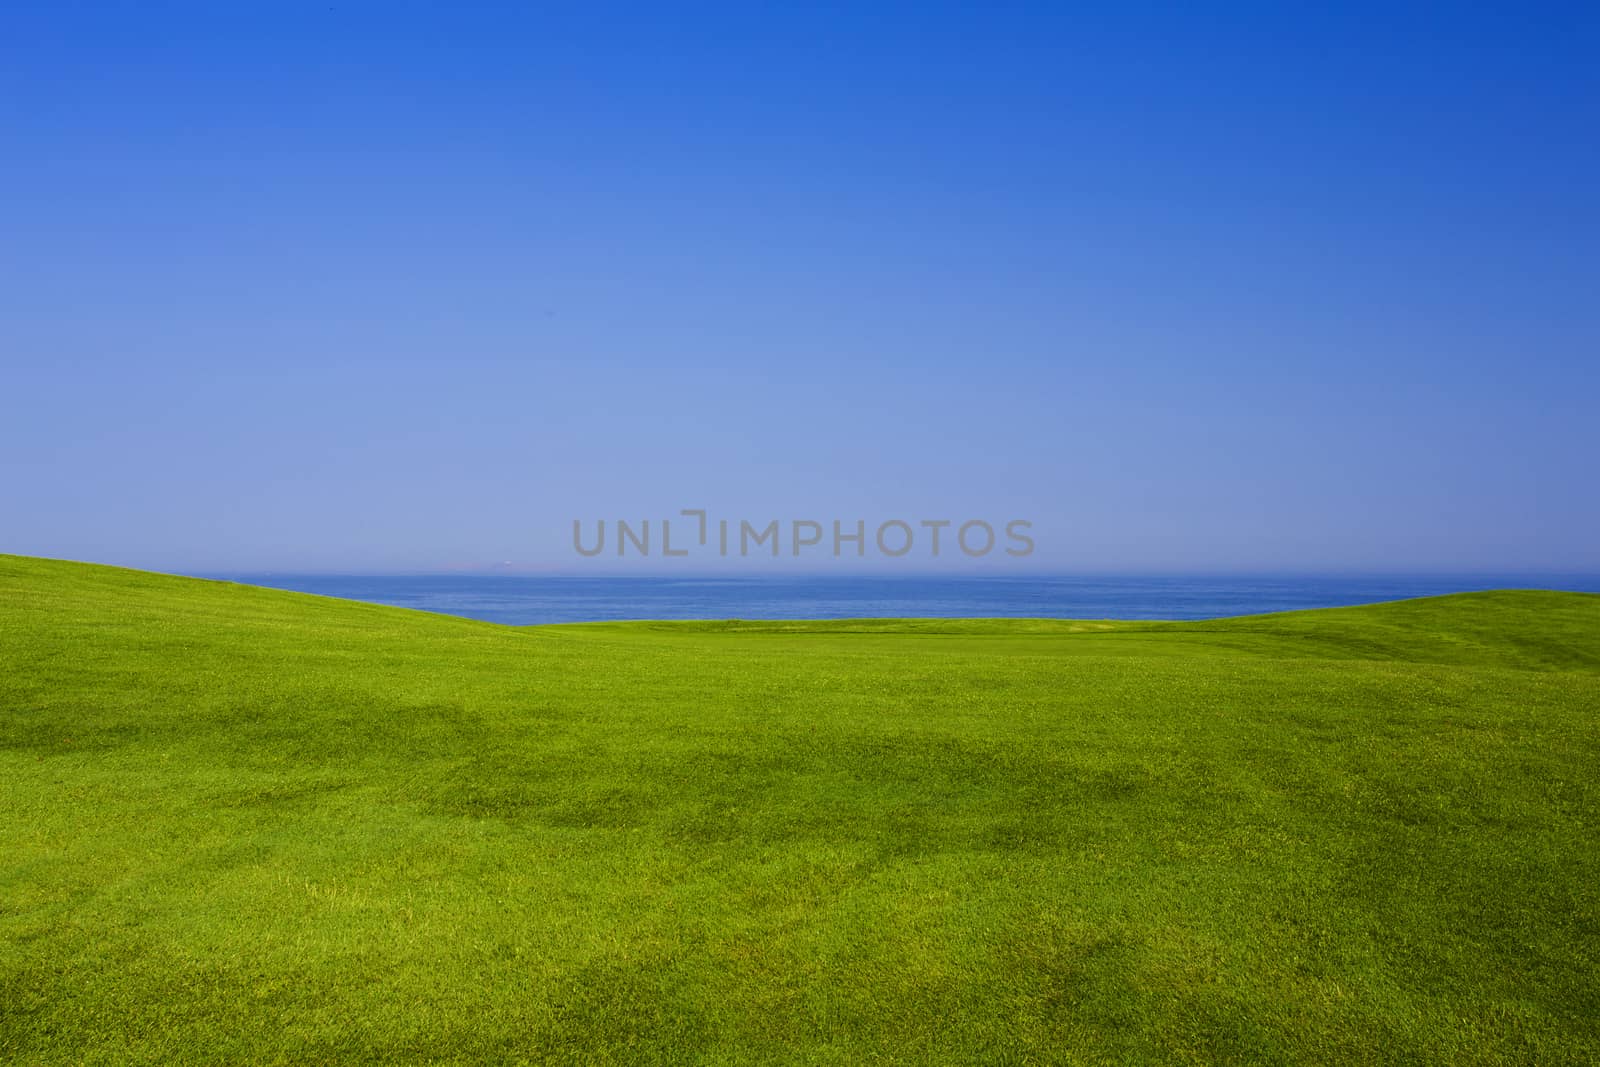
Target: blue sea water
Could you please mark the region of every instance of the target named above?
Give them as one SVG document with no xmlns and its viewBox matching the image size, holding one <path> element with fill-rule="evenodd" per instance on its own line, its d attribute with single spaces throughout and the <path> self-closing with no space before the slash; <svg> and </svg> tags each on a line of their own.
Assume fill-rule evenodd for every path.
<svg viewBox="0 0 1600 1067">
<path fill-rule="evenodd" d="M 631 619 L 824 619 L 878 617 L 1040 617 L 1094 619 L 1195 619 L 1356 604 L 1491 588 L 1540 588 L 1600 592 L 1600 575 L 1320 576 L 1125 576 L 987 577 L 739 576 L 735 577 L 393 576 L 256 574 L 212 576 L 253 584 L 517 625 Z"/>
</svg>

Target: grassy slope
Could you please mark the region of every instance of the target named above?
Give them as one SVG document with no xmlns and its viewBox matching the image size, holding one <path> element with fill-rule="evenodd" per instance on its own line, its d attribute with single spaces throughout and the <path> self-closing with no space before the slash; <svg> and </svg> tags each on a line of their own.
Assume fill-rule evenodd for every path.
<svg viewBox="0 0 1600 1067">
<path fill-rule="evenodd" d="M 1600 1057 L 1600 596 L 1494 593 L 1203 623 L 907 622 L 605 625 L 520 629 L 240 586 L 0 555 L 0 1061 L 624 1058 L 628 1060 L 1169 1060 L 1566 1061 Z"/>
</svg>

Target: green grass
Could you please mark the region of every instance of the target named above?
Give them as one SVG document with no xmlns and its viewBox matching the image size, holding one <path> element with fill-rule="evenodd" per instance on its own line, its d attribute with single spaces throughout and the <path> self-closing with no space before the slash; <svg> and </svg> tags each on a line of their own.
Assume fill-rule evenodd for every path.
<svg viewBox="0 0 1600 1067">
<path fill-rule="evenodd" d="M 436 1061 L 816 1062 L 1597 1062 L 1600 1041 L 1600 595 L 1501 592 L 1201 623 L 994 621 L 648 624 L 513 628 L 279 591 L 0 555 L 0 1059 L 20 1063 Z"/>
</svg>

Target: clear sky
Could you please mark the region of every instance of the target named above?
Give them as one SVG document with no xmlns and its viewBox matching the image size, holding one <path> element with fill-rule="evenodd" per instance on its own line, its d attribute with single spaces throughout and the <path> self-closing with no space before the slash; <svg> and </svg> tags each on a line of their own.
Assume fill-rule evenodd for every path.
<svg viewBox="0 0 1600 1067">
<path fill-rule="evenodd" d="M 1600 570 L 1600 10 L 1593 4 L 1090 5 L 411 4 L 21 3 L 0 7 L 0 550 L 176 570 L 438 570 L 494 564 L 582 573 L 593 568 L 571 550 L 572 519 L 658 518 L 694 506 L 731 518 L 1032 520 L 1036 553 L 971 563 L 997 570 Z"/>
</svg>

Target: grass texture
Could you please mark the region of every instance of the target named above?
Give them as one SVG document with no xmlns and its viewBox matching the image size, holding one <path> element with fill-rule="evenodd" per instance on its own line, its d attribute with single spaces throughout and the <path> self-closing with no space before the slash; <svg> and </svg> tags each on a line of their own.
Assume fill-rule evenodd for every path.
<svg viewBox="0 0 1600 1067">
<path fill-rule="evenodd" d="M 1508 591 L 1206 622 L 920 621 L 649 623 L 517 628 L 291 593 L 80 564 L 0 556 L 0 1060 L 22 1063 L 626 1062 L 631 1063 L 1556 1063 L 1600 1060 L 1600 595 Z"/>
</svg>

